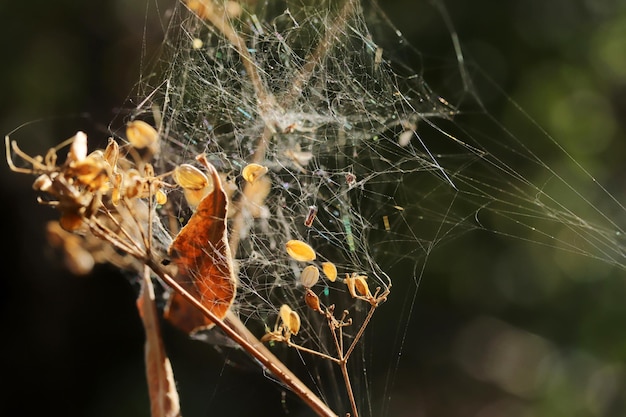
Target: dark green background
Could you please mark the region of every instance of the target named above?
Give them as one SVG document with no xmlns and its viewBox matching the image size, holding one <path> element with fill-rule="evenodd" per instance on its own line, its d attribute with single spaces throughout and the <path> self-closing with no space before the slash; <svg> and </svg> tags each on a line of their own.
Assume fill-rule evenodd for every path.
<svg viewBox="0 0 626 417">
<path fill-rule="evenodd" d="M 554 260 L 550 252 L 515 240 L 498 239 L 476 232 L 433 252 L 417 298 L 393 393 L 392 416 L 623 416 L 626 408 L 622 393 L 626 386 L 625 278 L 623 271 L 584 259 Z M 44 244 L 44 223 L 57 213 L 36 204 L 30 178 L 9 173 L 4 163 L 1 174 L 5 270 L 0 281 L 2 408 L 5 415 L 149 416 L 142 361 L 143 334 L 134 306 L 135 288 L 119 273 L 103 266 L 91 277 L 76 278 L 64 272 L 59 255 Z M 620 1 L 445 1 L 467 54 L 538 122 L 623 201 L 623 169 L 626 117 L 626 6 Z M 4 59 L 0 69 L 0 131 L 8 133 L 23 123 L 31 123 L 15 134 L 25 151 L 39 153 L 82 128 L 91 137 L 106 138 L 110 121 L 119 114 L 140 75 L 144 28 L 149 26 L 147 48 L 158 43 L 160 32 L 152 20 L 144 21 L 146 1 L 121 1 L 105 3 L 37 0 L 1 3 L 0 50 Z M 244 365 L 223 368 L 220 354 L 214 348 L 167 333 L 188 417 L 199 415 L 277 415 L 280 409 L 280 391 L 261 374 Z M 390 1 L 383 3 L 396 25 L 421 53 L 427 79 L 443 95 L 460 91 L 456 80 L 450 33 L 429 3 Z M 533 367 L 543 360 L 562 366 L 528 391 L 512 389 L 487 376 L 480 338 L 507 335 L 531 364 L 511 358 L 495 363 L 500 369 L 511 363 Z M 478 90 L 493 115 L 506 121 L 523 140 L 546 141 L 546 135 L 525 134 L 527 122 L 518 125 L 511 109 L 475 71 Z M 475 374 L 463 372 L 455 358 L 463 357 L 474 366 Z M 402 314 L 391 298 L 385 317 Z M 567 263 L 571 268 L 554 268 L 554 262 Z M 538 349 L 537 356 L 525 356 L 532 347 Z M 293 400 L 291 411 L 297 411 L 297 400 Z M 225 411 L 228 404 L 238 411 Z"/>
</svg>

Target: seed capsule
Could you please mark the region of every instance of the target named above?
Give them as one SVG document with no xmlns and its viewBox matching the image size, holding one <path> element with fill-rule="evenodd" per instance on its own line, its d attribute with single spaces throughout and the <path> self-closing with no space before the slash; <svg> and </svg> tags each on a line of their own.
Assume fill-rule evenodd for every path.
<svg viewBox="0 0 626 417">
<path fill-rule="evenodd" d="M 298 261 L 306 262 L 314 260 L 316 257 L 315 251 L 307 244 L 299 240 L 291 240 L 286 243 L 286 249 L 289 255 L 294 259 Z"/>
<path fill-rule="evenodd" d="M 337 269 L 335 265 L 331 262 L 325 262 L 323 263 L 322 264 L 322 269 L 327 278 L 332 282 L 336 282 L 335 281 L 337 277 Z"/>
<path fill-rule="evenodd" d="M 365 276 L 360 275 L 355 277 L 354 278 L 354 283 L 356 291 L 361 295 L 367 297 L 371 295 Z"/>
<path fill-rule="evenodd" d="M 164 205 L 167 201 L 167 196 L 163 190 L 159 189 L 157 189 L 155 195 L 156 199 L 156 203 L 159 205 Z"/>
<path fill-rule="evenodd" d="M 116 141 L 109 137 L 109 141 L 103 155 L 104 160 L 113 168 L 116 167 L 119 156 L 119 146 Z"/>
<path fill-rule="evenodd" d="M 305 294 L 305 303 L 306 303 L 308 307 L 317 312 L 321 312 L 319 297 L 311 290 L 308 287 Z"/>
<path fill-rule="evenodd" d="M 319 278 L 319 269 L 313 265 L 309 265 L 303 269 L 300 275 L 300 281 L 305 288 L 310 288 L 314 286 L 318 282 Z"/>
<path fill-rule="evenodd" d="M 126 135 L 128 140 L 132 146 L 138 149 L 142 149 L 146 147 L 151 147 L 158 142 L 158 132 L 152 126 L 145 122 L 140 120 L 128 122 L 126 130 Z"/>
<path fill-rule="evenodd" d="M 201 190 L 213 183 L 210 180 L 204 172 L 192 165 L 188 164 L 181 164 L 174 169 L 172 176 L 175 182 L 184 189 L 191 190 Z"/>
<path fill-rule="evenodd" d="M 264 175 L 268 172 L 268 168 L 264 166 L 255 163 L 251 163 L 245 167 L 242 172 L 242 176 L 246 181 L 250 183 L 254 183 L 257 179 Z"/>
<path fill-rule="evenodd" d="M 280 316 L 283 323 L 285 327 L 290 333 L 294 335 L 298 333 L 301 325 L 301 321 L 299 316 L 297 312 L 293 311 L 287 304 L 283 304 L 280 309 Z"/>
</svg>

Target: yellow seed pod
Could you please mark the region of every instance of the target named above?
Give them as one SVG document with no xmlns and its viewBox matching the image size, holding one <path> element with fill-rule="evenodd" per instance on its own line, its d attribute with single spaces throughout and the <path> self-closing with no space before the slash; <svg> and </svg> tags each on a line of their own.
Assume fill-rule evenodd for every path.
<svg viewBox="0 0 626 417">
<path fill-rule="evenodd" d="M 332 282 L 335 282 L 337 277 L 337 269 L 335 265 L 331 262 L 326 262 L 322 263 L 322 269 L 327 278 Z"/>
<path fill-rule="evenodd" d="M 105 149 L 103 156 L 104 160 L 108 162 L 111 167 L 115 168 L 119 157 L 119 146 L 113 138 L 109 138 L 109 141 Z"/>
<path fill-rule="evenodd" d="M 306 262 L 314 260 L 316 257 L 315 251 L 307 244 L 299 240 L 291 240 L 286 243 L 286 249 L 289 255 L 294 259 L 298 261 Z"/>
<path fill-rule="evenodd" d="M 250 183 L 254 183 L 257 179 L 264 175 L 268 172 L 268 168 L 264 166 L 255 163 L 251 163 L 245 167 L 242 171 L 242 176 L 246 181 Z"/>
<path fill-rule="evenodd" d="M 360 275 L 354 277 L 354 286 L 357 292 L 361 295 L 367 297 L 371 295 L 366 279 L 368 277 Z"/>
<path fill-rule="evenodd" d="M 283 304 L 280 308 L 279 312 L 281 319 L 283 323 L 287 324 L 289 321 L 290 314 L 292 310 L 287 304 Z"/>
<path fill-rule="evenodd" d="M 139 120 L 135 120 L 128 123 L 126 129 L 126 135 L 128 140 L 132 146 L 138 149 L 141 149 L 154 146 L 157 142 L 158 138 L 158 133 L 154 127 L 143 121 Z"/>
<path fill-rule="evenodd" d="M 301 326 L 301 320 L 297 312 L 293 311 L 292 310 L 289 316 L 289 322 L 288 326 L 289 330 L 292 334 L 297 335 Z"/>
<path fill-rule="evenodd" d="M 156 202 L 159 205 L 164 205 L 167 201 L 167 196 L 163 190 L 161 189 L 157 189 L 155 194 Z"/>
<path fill-rule="evenodd" d="M 298 334 L 301 324 L 300 316 L 287 305 L 283 304 L 280 309 L 280 316 L 286 330 L 287 330 L 292 334 Z"/>
<path fill-rule="evenodd" d="M 212 182 L 204 172 L 192 165 L 188 164 L 181 164 L 175 168 L 172 174 L 172 177 L 176 183 L 184 189 L 189 190 L 202 190 L 211 185 L 212 187 Z"/>
<path fill-rule="evenodd" d="M 121 173 L 115 173 L 113 176 L 114 184 L 111 196 L 111 200 L 114 206 L 118 206 L 121 196 L 121 188 L 123 185 L 123 177 Z"/>
<path fill-rule="evenodd" d="M 318 268 L 313 265 L 309 265 L 303 269 L 300 275 L 300 281 L 305 288 L 310 288 L 314 286 L 318 282 L 320 273 Z"/>
</svg>

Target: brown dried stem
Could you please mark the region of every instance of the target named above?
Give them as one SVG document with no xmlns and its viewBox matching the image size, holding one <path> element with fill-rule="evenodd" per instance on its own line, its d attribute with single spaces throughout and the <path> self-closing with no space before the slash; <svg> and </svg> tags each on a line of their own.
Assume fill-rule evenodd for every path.
<svg viewBox="0 0 626 417">
<path fill-rule="evenodd" d="M 314 411 L 321 417 L 338 417 L 335 413 L 314 393 L 301 381 L 252 334 L 248 330 L 232 312 L 228 314 L 225 321 L 222 320 L 209 310 L 198 300 L 175 281 L 171 276 L 164 272 L 156 262 L 149 260 L 147 264 L 163 281 L 197 308 L 229 337 L 246 351 L 289 387 L 295 393 Z"/>
</svg>

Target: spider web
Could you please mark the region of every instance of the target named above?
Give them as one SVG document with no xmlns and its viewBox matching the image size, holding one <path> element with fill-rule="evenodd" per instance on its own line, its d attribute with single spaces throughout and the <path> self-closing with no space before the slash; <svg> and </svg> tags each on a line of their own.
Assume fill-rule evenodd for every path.
<svg viewBox="0 0 626 417">
<path fill-rule="evenodd" d="M 283 248 L 288 240 L 297 239 L 309 243 L 319 255 L 313 263 L 332 262 L 338 267 L 340 279 L 333 283 L 324 276 L 314 289 L 325 305 L 336 304 L 338 312 L 347 308 L 355 324 L 345 332 L 353 338 L 368 309 L 350 297 L 341 277 L 355 273 L 367 276 L 370 289 L 392 287 L 388 302 L 402 306 L 391 331 L 383 303 L 351 362 L 353 386 L 362 415 L 387 415 L 405 336 L 409 330 L 416 295 L 432 252 L 470 231 L 484 231 L 595 259 L 623 268 L 622 227 L 607 214 L 624 208 L 554 140 L 528 119 L 527 124 L 543 141 L 535 148 L 502 125 L 485 109 L 471 83 L 468 69 L 460 59 L 457 75 L 462 92 L 453 99 L 432 91 L 420 68 L 407 68 L 401 59 L 418 54 L 385 17 L 377 3 L 300 1 L 244 3 L 241 13 L 221 14 L 221 20 L 237 34 L 245 47 L 239 49 L 228 34 L 190 12 L 182 2 L 169 10 L 163 52 L 156 66 L 158 75 L 141 80 L 138 111 L 131 118 L 153 119 L 163 138 L 159 164 L 163 172 L 205 153 L 231 191 L 230 240 L 235 242 L 239 291 L 234 310 L 258 336 L 275 326 L 280 305 L 288 303 L 304 320 L 297 343 L 331 356 L 334 348 L 324 321 L 303 304 L 304 289 L 297 279 L 304 265 L 290 258 Z M 349 411 L 338 372 L 322 360 L 275 346 L 279 354 L 301 363 L 310 384 L 339 412 Z M 252 161 L 268 167 L 267 186 L 245 193 L 241 170 Z M 191 210 L 180 200 L 172 213 L 179 227 L 190 216 Z M 592 183 L 599 191 L 593 199 L 578 192 L 580 183 Z M 163 224 L 171 224 L 172 211 L 163 211 Z M 373 340 L 386 334 L 390 342 L 383 346 Z M 553 155 L 559 155 L 562 165 L 547 163 Z"/>
</svg>

